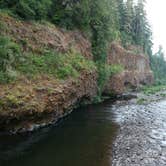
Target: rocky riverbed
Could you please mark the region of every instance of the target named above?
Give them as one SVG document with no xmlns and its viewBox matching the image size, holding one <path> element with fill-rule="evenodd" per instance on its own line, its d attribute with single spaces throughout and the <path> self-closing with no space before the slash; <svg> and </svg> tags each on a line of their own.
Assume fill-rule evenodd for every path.
<svg viewBox="0 0 166 166">
<path fill-rule="evenodd" d="M 117 136 L 113 145 L 113 157 L 112 166 L 166 166 L 166 99 L 161 99 L 161 95 L 158 94 L 149 96 L 149 97 L 142 95 L 143 94 L 138 95 L 151 102 L 146 102 L 143 104 L 138 104 L 139 99 L 131 100 L 127 102 L 119 102 L 119 105 L 115 104 L 112 109 L 115 110 L 115 120 L 120 126 L 119 132 Z"/>
</svg>

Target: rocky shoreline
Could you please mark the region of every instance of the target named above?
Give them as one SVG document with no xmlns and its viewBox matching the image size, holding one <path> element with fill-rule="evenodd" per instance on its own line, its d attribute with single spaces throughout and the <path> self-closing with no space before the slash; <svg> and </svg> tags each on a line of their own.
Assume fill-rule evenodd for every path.
<svg viewBox="0 0 166 166">
<path fill-rule="evenodd" d="M 130 166 L 128 165 L 140 166 L 144 165 L 149 166 L 164 166 L 166 163 L 165 153 L 166 151 L 166 141 L 165 131 L 166 127 L 165 123 L 166 113 L 165 111 L 166 105 L 165 97 L 158 96 L 159 93 L 147 97 L 149 98 L 149 102 L 140 104 L 136 103 L 139 99 L 135 99 L 125 102 L 121 102 L 117 105 L 112 108 L 116 110 L 115 115 L 116 122 L 119 124 L 120 128 L 116 138 L 113 145 L 113 158 L 112 165 L 115 166 Z M 143 96 L 143 94 L 138 94 L 138 96 Z M 154 99 L 156 95 L 156 101 Z"/>
</svg>

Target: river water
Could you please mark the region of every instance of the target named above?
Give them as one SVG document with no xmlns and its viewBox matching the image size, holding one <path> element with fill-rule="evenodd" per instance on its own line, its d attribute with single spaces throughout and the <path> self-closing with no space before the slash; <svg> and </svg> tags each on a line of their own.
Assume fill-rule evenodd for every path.
<svg viewBox="0 0 166 166">
<path fill-rule="evenodd" d="M 65 118 L 55 126 L 50 127 L 41 129 L 33 133 L 29 133 L 9 136 L 5 135 L 0 135 L 0 166 L 104 166 L 111 165 L 112 148 L 112 144 L 119 126 L 115 122 L 114 118 L 114 114 L 112 110 L 113 101 L 108 101 L 101 104 L 93 105 L 88 106 L 77 110 Z"/>
<path fill-rule="evenodd" d="M 126 101 L 115 101 L 117 102 L 107 101 L 101 104 L 93 105 L 78 109 L 54 126 L 41 129 L 32 133 L 21 134 L 17 135 L 0 135 L 0 166 L 112 166 L 166 166 L 166 100 L 158 100 L 141 105 L 137 104 L 136 99 Z"/>
</svg>

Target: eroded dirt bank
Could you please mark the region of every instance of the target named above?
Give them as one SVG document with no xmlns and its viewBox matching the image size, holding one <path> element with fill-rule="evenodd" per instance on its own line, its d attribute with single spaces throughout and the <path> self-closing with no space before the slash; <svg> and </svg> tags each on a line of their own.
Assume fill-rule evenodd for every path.
<svg viewBox="0 0 166 166">
<path fill-rule="evenodd" d="M 113 148 L 113 158 L 112 165 L 115 166 L 166 166 L 166 133 L 165 135 L 166 127 L 166 99 L 150 102 L 145 105 L 139 105 L 132 101 L 128 102 L 121 103 L 118 105 L 114 105 L 113 109 L 115 110 L 115 118 L 117 123 L 119 124 L 120 128 L 119 132 L 115 140 Z"/>
</svg>

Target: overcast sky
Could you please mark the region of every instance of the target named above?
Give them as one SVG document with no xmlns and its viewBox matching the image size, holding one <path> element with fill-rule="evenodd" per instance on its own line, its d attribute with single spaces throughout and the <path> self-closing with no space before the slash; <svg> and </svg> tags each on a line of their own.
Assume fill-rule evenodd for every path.
<svg viewBox="0 0 166 166">
<path fill-rule="evenodd" d="M 147 0 L 146 8 L 149 21 L 152 27 L 153 35 L 153 40 L 154 46 L 153 50 L 155 53 L 158 49 L 158 46 L 161 45 L 163 46 L 165 53 L 166 51 L 166 0 Z"/>
</svg>

